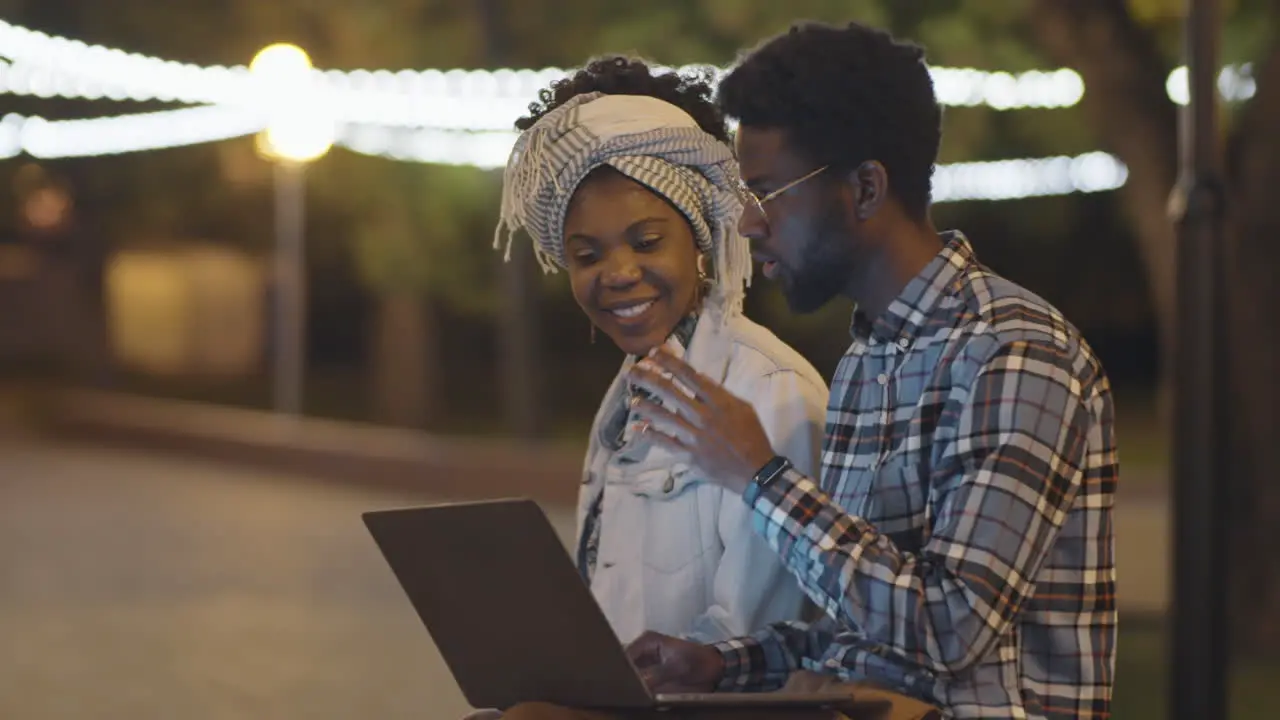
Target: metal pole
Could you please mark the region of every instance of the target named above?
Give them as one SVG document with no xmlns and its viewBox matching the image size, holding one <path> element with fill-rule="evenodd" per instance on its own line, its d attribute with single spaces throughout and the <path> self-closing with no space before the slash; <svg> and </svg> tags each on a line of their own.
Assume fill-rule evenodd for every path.
<svg viewBox="0 0 1280 720">
<path fill-rule="evenodd" d="M 274 265 L 275 299 L 274 407 L 277 413 L 293 417 L 300 416 L 302 409 L 302 394 L 305 365 L 305 258 L 304 254 L 305 166 L 299 163 L 281 160 L 274 163 L 276 249 Z"/>
<path fill-rule="evenodd" d="M 1220 0 L 1188 0 L 1184 33 L 1190 100 L 1180 117 L 1180 178 L 1172 203 L 1178 234 L 1178 324 L 1176 337 L 1173 458 L 1174 524 L 1172 651 L 1170 678 L 1170 713 L 1177 719 L 1227 718 L 1228 621 L 1227 616 L 1228 568 L 1225 459 L 1225 304 L 1223 300 L 1223 241 L 1225 198 L 1217 123 L 1220 19 Z"/>
<path fill-rule="evenodd" d="M 515 248 L 510 261 L 501 270 L 503 298 L 499 324 L 499 358 L 504 416 L 508 430 L 521 438 L 533 438 L 545 434 L 546 411 L 541 400 L 542 365 L 543 359 L 540 349 L 540 301 L 537 272 L 529 248 Z M 507 9 L 503 0 L 479 0 L 476 6 L 482 23 L 486 64 L 503 67 L 507 62 L 510 42 L 502 22 Z"/>
</svg>

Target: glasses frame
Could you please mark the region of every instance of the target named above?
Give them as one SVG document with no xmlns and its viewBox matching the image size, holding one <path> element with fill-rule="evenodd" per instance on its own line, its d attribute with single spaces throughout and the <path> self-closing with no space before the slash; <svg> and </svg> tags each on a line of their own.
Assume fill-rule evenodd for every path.
<svg viewBox="0 0 1280 720">
<path fill-rule="evenodd" d="M 739 191 L 745 205 L 753 207 L 767 223 L 769 219 L 765 204 L 775 199 L 786 192 L 817 176 L 828 169 L 830 165 L 824 165 L 800 177 L 785 184 L 781 187 L 762 196 L 758 196 L 746 186 L 739 182 Z"/>
</svg>

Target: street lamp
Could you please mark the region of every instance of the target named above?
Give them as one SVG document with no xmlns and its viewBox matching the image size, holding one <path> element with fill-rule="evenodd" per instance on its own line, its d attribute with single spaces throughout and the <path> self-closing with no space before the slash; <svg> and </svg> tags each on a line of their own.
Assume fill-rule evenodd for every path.
<svg viewBox="0 0 1280 720">
<path fill-rule="evenodd" d="M 254 81 L 258 104 L 267 114 L 266 128 L 255 137 L 258 154 L 273 162 L 274 171 L 276 244 L 273 267 L 275 294 L 273 393 L 275 412 L 292 417 L 300 416 L 305 360 L 305 265 L 304 261 L 305 165 L 322 157 L 332 146 L 336 134 L 333 117 L 315 91 L 316 76 L 307 53 L 296 45 L 280 43 L 267 46 L 255 56 L 249 67 L 251 77 Z"/>
</svg>

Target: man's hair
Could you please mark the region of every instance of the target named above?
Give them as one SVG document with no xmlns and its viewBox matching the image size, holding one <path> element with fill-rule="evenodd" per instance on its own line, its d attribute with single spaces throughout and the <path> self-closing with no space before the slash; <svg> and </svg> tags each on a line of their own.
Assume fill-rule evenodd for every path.
<svg viewBox="0 0 1280 720">
<path fill-rule="evenodd" d="M 720 82 L 717 100 L 723 112 L 746 126 L 782 129 L 793 147 L 818 164 L 828 164 L 846 172 L 869 160 L 877 160 L 886 168 L 891 192 L 913 218 L 924 219 L 929 205 L 932 174 L 941 139 L 941 113 L 921 47 L 894 39 L 889 33 L 855 23 L 842 27 L 807 22 L 793 25 L 789 31 L 767 40 L 741 57 L 737 66 Z"/>
<path fill-rule="evenodd" d="M 703 131 L 728 144 L 730 140 L 723 113 L 713 101 L 712 71 L 687 71 L 682 72 L 668 71 L 657 73 L 642 59 L 623 56 L 607 56 L 593 59 L 584 67 L 568 77 L 556 81 L 539 93 L 539 101 L 529 105 L 529 115 L 519 118 L 515 124 L 516 128 L 523 131 L 534 125 L 540 118 L 578 95 L 596 92 L 617 95 L 637 95 L 654 97 L 679 107 L 694 119 Z"/>
</svg>

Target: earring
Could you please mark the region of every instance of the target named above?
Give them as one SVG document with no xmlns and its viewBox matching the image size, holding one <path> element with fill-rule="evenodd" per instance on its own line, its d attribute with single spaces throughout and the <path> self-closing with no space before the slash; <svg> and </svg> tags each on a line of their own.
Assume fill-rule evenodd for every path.
<svg viewBox="0 0 1280 720">
<path fill-rule="evenodd" d="M 707 255 L 704 253 L 698 255 L 696 259 L 696 270 L 699 283 L 698 288 L 699 292 L 698 297 L 699 301 L 704 298 L 710 293 L 713 283 L 708 274 L 706 268 L 706 261 Z"/>
<path fill-rule="evenodd" d="M 597 328 L 594 323 L 590 323 L 590 344 L 595 344 L 596 342 Z"/>
</svg>

